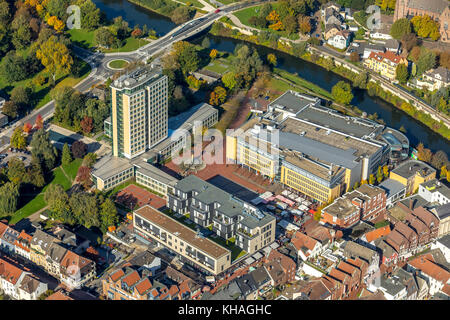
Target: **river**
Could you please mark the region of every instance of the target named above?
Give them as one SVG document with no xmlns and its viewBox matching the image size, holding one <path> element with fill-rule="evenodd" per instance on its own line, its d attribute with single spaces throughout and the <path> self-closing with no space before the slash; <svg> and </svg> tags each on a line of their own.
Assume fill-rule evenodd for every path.
<svg viewBox="0 0 450 320">
<path fill-rule="evenodd" d="M 384 120 L 387 125 L 398 130 L 402 125 L 406 130 L 406 134 L 410 141 L 411 146 L 416 146 L 419 142 L 423 142 L 425 146 L 435 152 L 439 150 L 444 150 L 448 155 L 450 148 L 450 141 L 438 134 L 434 132 L 426 126 L 390 104 L 379 98 L 369 96 L 366 90 L 354 89 L 354 98 L 351 103 L 368 114 L 372 114 L 376 112 L 380 118 Z M 132 27 L 136 24 L 142 25 L 145 24 L 150 28 L 155 30 L 160 36 L 165 34 L 176 26 L 169 18 L 157 14 L 144 8 L 135 5 L 125 0 L 92 0 L 106 15 L 110 19 L 121 15 Z M 312 63 L 273 49 L 244 42 L 247 45 L 257 49 L 261 57 L 265 57 L 268 53 L 274 53 L 277 57 L 277 67 L 292 73 L 296 73 L 301 77 L 331 92 L 331 88 L 339 81 L 346 79 L 334 73 L 326 71 L 325 69 Z M 210 40 L 211 48 L 226 52 L 233 52 L 236 45 L 243 42 L 240 40 L 207 35 Z M 195 43 L 200 43 L 205 35 L 201 35 L 191 41 Z"/>
</svg>

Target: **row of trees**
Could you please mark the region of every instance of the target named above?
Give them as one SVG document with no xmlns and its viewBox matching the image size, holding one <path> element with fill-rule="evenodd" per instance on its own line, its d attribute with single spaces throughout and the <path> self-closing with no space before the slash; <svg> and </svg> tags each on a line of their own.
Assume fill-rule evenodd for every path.
<svg viewBox="0 0 450 320">
<path fill-rule="evenodd" d="M 416 16 L 411 19 L 404 18 L 396 20 L 393 24 L 391 28 L 390 33 L 395 39 L 401 40 L 403 36 L 413 33 L 420 37 L 425 38 L 430 38 L 435 41 L 440 38 L 439 27 L 440 29 L 439 23 L 430 18 L 427 14 L 423 16 Z"/>
</svg>

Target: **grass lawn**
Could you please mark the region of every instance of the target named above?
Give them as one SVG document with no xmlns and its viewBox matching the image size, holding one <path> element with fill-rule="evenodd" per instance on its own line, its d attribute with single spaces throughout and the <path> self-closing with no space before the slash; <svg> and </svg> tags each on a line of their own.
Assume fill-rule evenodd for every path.
<svg viewBox="0 0 450 320">
<path fill-rule="evenodd" d="M 220 58 L 213 61 L 208 65 L 204 67 L 204 69 L 218 73 L 222 74 L 222 75 L 230 71 L 232 71 L 231 61 L 234 57 L 230 54 L 225 58 Z"/>
<path fill-rule="evenodd" d="M 95 42 L 94 31 L 90 31 L 82 29 L 73 29 L 68 31 L 71 41 L 76 45 L 86 49 L 90 49 L 96 46 Z M 125 44 L 121 48 L 115 49 L 100 49 L 101 51 L 106 53 L 117 52 L 127 52 L 136 50 L 140 47 L 148 43 L 148 41 L 141 39 L 137 39 L 130 37 L 125 40 Z"/>
<path fill-rule="evenodd" d="M 42 85 L 33 85 L 33 79 L 41 75 L 45 77 L 49 77 L 48 76 L 45 71 L 41 71 L 30 78 L 23 80 L 15 82 L 8 82 L 3 78 L 0 77 L 0 90 L 8 94 L 8 96 L 15 87 L 28 87 L 32 88 L 32 98 L 33 100 L 32 109 L 38 109 L 43 106 L 47 103 L 51 101 L 51 97 L 50 92 L 52 88 L 50 81 L 48 81 Z M 75 57 L 74 60 L 81 64 L 81 68 L 80 77 L 76 77 L 68 75 L 57 77 L 56 81 L 57 83 L 55 87 L 67 86 L 72 87 L 76 85 L 80 81 L 88 76 L 90 72 L 90 66 L 85 62 Z"/>
<path fill-rule="evenodd" d="M 250 18 L 253 16 L 257 16 L 262 6 L 261 4 L 261 6 L 257 6 L 248 8 L 235 12 L 234 14 L 241 22 L 243 24 L 250 27 L 259 29 L 249 23 Z M 273 32 L 283 37 L 284 37 L 288 38 L 292 40 L 296 40 L 299 39 L 299 35 L 296 33 L 291 35 L 289 34 L 285 31 L 275 31 L 271 29 L 267 28 L 265 28 L 261 30 L 264 30 L 272 32 Z M 273 10 L 277 10 L 280 5 L 279 3 L 271 3 Z"/>
<path fill-rule="evenodd" d="M 30 200 L 23 207 L 16 211 L 10 219 L 9 224 L 14 224 L 25 218 L 42 209 L 47 205 L 44 199 L 44 195 L 49 185 L 54 184 L 61 184 L 65 191 L 70 188 L 72 184 L 67 178 L 59 167 L 52 172 L 54 176 L 51 182 L 44 187 L 40 193 L 34 196 L 30 196 Z"/>
<path fill-rule="evenodd" d="M 68 165 L 64 166 L 62 166 L 64 170 L 69 177 L 73 181 L 75 178 L 77 174 L 78 169 L 80 166 L 82 162 L 82 159 L 77 159 L 79 158 L 75 159 Z"/>
<path fill-rule="evenodd" d="M 332 97 L 331 93 L 320 87 L 306 80 L 286 71 L 281 69 L 275 68 L 274 73 L 285 79 L 289 80 L 297 85 L 307 89 L 313 92 L 324 96 L 330 99 L 332 99 Z"/>
<path fill-rule="evenodd" d="M 136 50 L 142 46 L 143 46 L 150 42 L 143 39 L 136 39 L 132 37 L 130 37 L 126 39 L 126 41 L 125 45 L 120 48 L 116 49 L 101 49 L 101 51 L 105 53 L 124 52 L 128 52 Z"/>
<path fill-rule="evenodd" d="M 94 33 L 94 31 L 90 31 L 82 29 L 72 29 L 68 31 L 71 41 L 76 45 L 83 48 L 87 49 L 95 46 Z"/>
<path fill-rule="evenodd" d="M 227 240 L 224 239 L 219 237 L 210 237 L 211 240 L 224 247 L 231 251 L 231 258 L 232 262 L 246 254 L 246 251 L 242 250 L 239 246 L 234 245 L 234 240 L 233 238 L 229 239 L 227 244 Z"/>
<path fill-rule="evenodd" d="M 114 60 L 109 63 L 109 67 L 117 69 L 125 68 L 128 64 L 128 62 L 124 60 Z"/>
<path fill-rule="evenodd" d="M 204 6 L 199 1 L 195 0 L 178 0 L 178 1 L 183 3 L 187 5 L 189 2 L 191 5 L 191 6 L 199 8 L 203 8 Z"/>
</svg>

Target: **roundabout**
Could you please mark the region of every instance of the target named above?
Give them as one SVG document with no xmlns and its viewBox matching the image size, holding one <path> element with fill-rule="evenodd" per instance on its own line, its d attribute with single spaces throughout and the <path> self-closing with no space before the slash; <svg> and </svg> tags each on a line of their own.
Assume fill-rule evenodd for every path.
<svg viewBox="0 0 450 320">
<path fill-rule="evenodd" d="M 115 71 L 122 70 L 128 66 L 131 61 L 130 59 L 121 57 L 119 58 L 113 58 L 109 60 L 104 63 L 105 68 L 110 70 Z"/>
</svg>

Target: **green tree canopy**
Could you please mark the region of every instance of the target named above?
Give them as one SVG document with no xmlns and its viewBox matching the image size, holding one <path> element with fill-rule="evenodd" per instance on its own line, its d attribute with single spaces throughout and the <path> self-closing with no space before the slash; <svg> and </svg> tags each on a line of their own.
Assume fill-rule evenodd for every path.
<svg viewBox="0 0 450 320">
<path fill-rule="evenodd" d="M 352 93 L 350 84 L 344 81 L 339 81 L 332 89 L 332 95 L 336 102 L 344 104 L 349 104 L 353 98 L 353 94 Z"/>
</svg>

